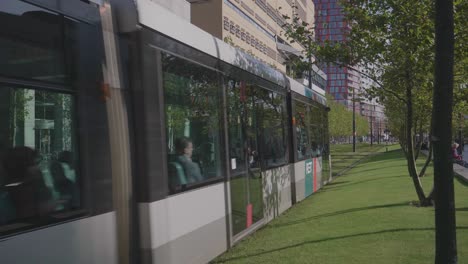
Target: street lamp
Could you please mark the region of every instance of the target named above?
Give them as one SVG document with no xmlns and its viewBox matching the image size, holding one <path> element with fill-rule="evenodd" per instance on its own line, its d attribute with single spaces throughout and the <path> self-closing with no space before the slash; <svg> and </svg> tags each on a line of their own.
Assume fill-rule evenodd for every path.
<svg viewBox="0 0 468 264">
<path fill-rule="evenodd" d="M 372 104 L 370 110 L 370 130 L 371 142 L 371 146 L 373 146 L 373 110 L 375 110 L 375 105 Z"/>
<path fill-rule="evenodd" d="M 355 92 L 353 89 L 353 95 L 352 99 L 353 111 L 352 121 L 353 135 L 353 152 L 357 151 L 356 150 L 356 145 L 355 147 L 356 141 L 356 132 L 355 115 Z"/>
<path fill-rule="evenodd" d="M 464 147 L 464 141 L 462 137 L 462 134 L 463 126 L 462 126 L 464 122 L 464 117 L 462 113 L 460 113 L 459 116 L 459 129 L 458 133 L 459 143 L 459 153 L 463 153 Z"/>
<path fill-rule="evenodd" d="M 386 146 L 386 152 L 388 152 L 388 146 L 389 136 L 390 130 L 389 132 L 388 128 L 385 128 L 384 132 L 385 136 Z"/>
<path fill-rule="evenodd" d="M 359 101 L 360 105 L 360 109 L 363 104 L 365 104 L 359 99 L 361 98 L 355 99 L 355 92 L 353 88 L 353 95 L 352 99 L 353 105 L 353 114 L 352 118 L 353 132 L 353 152 L 356 152 L 356 123 L 355 118 L 356 120 L 355 113 L 355 104 L 356 100 Z"/>
</svg>

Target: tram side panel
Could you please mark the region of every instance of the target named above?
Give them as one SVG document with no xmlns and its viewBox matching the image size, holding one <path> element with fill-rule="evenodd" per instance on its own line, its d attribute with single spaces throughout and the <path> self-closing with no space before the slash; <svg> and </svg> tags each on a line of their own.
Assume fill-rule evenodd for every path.
<svg viewBox="0 0 468 264">
<path fill-rule="evenodd" d="M 224 182 L 184 193 L 151 203 L 139 203 L 140 218 L 142 263 L 206 263 L 227 250 L 227 243 L 225 205 Z"/>
<path fill-rule="evenodd" d="M 267 222 L 272 220 L 280 215 L 286 210 L 292 206 L 291 193 L 291 175 L 293 171 L 292 164 L 268 170 L 262 173 L 263 191 L 264 215 Z"/>
<path fill-rule="evenodd" d="M 146 28 L 129 35 L 130 65 L 129 73 L 134 102 L 136 145 L 136 188 L 139 225 L 140 263 L 206 263 L 227 250 L 227 236 L 225 194 L 222 159 L 222 143 L 219 128 L 219 97 L 218 74 L 211 68 L 206 67 L 201 63 L 212 60 L 212 58 Z M 199 56 L 189 60 L 193 56 Z"/>
</svg>

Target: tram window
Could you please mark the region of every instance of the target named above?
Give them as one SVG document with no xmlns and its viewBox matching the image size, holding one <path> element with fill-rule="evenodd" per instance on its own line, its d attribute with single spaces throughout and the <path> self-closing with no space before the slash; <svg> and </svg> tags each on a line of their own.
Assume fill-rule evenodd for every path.
<svg viewBox="0 0 468 264">
<path fill-rule="evenodd" d="M 261 154 L 265 169 L 266 168 L 271 168 L 283 165 L 287 162 L 287 138 L 286 111 L 285 113 L 286 105 L 284 96 L 274 92 L 261 89 L 257 89 L 256 93 L 257 97 L 257 103 L 261 106 L 257 108 L 257 117 L 261 122 Z"/>
<path fill-rule="evenodd" d="M 310 148 L 310 138 L 308 128 L 309 119 L 310 111 L 310 106 L 302 102 L 298 101 L 294 101 L 295 105 L 294 107 L 295 129 L 296 134 L 297 160 L 303 160 L 309 158 Z"/>
<path fill-rule="evenodd" d="M 311 157 L 314 157 L 321 156 L 322 149 L 322 145 L 320 124 L 321 120 L 320 111 L 318 107 L 316 106 L 311 106 L 310 123 L 309 122 L 310 127 L 309 127 L 311 142 L 310 144 L 311 148 Z"/>
<path fill-rule="evenodd" d="M 287 130 L 285 110 L 286 106 L 285 97 L 275 92 L 264 89 L 252 83 L 245 81 L 237 81 L 233 79 L 227 82 L 229 138 L 230 145 L 231 171 L 234 176 L 247 170 L 247 168 L 259 168 L 266 169 L 280 166 L 287 163 Z"/>
<path fill-rule="evenodd" d="M 2 0 L 0 3 L 0 24 L 5 26 L 0 27 L 0 70 L 0 74 L 10 77 L 19 77 L 57 83 L 62 83 L 66 82 L 67 78 L 64 56 L 64 48 L 62 28 L 63 16 L 17 0 Z"/>
<path fill-rule="evenodd" d="M 210 181 L 222 175 L 221 168 L 220 113 L 219 115 L 220 90 L 217 73 L 209 69 L 168 54 L 163 54 L 162 58 L 163 68 L 164 93 L 166 124 L 166 141 L 168 149 L 168 165 L 170 190 L 175 193 L 187 186 Z"/>
<path fill-rule="evenodd" d="M 76 167 L 78 157 L 75 146 L 75 131 L 73 119 L 73 95 L 27 89 L 0 86 L 0 228 L 0 232 L 8 228 L 9 224 L 33 224 L 42 223 L 44 219 L 56 216 L 60 212 L 66 212 L 80 208 L 80 197 L 79 176 Z"/>
</svg>

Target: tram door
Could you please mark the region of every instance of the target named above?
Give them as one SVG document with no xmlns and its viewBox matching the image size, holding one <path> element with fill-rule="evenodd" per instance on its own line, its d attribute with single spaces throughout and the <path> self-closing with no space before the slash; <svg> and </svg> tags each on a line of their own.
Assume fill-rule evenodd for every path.
<svg viewBox="0 0 468 264">
<path fill-rule="evenodd" d="M 228 83 L 228 117 L 230 153 L 230 178 L 231 210 L 232 233 L 235 238 L 241 236 L 243 232 L 263 218 L 263 208 L 262 181 L 258 151 L 259 150 L 258 131 L 259 120 L 258 120 L 256 100 L 254 87 L 243 82 L 232 81 Z"/>
</svg>

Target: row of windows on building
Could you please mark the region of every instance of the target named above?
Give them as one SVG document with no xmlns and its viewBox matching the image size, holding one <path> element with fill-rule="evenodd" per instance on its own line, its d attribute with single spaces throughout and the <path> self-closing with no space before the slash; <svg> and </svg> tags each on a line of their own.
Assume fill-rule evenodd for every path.
<svg viewBox="0 0 468 264">
<path fill-rule="evenodd" d="M 316 21 L 317 25 L 320 25 L 319 21 L 320 22 L 326 21 L 330 22 L 343 21 L 344 19 L 344 15 L 340 14 L 336 15 L 326 15 L 328 16 L 323 15 L 319 16 L 318 14 L 316 17 Z"/>
<path fill-rule="evenodd" d="M 228 6 L 246 21 L 248 22 L 255 27 L 260 31 L 265 34 L 265 36 L 273 40 L 274 40 L 274 34 L 273 34 L 269 32 L 248 15 L 245 13 L 235 5 L 233 4 L 228 0 L 224 0 L 224 3 Z M 251 15 L 255 15 L 258 20 L 258 15 L 252 11 Z M 262 19 L 263 20 L 259 20 L 259 21 L 263 22 L 264 26 L 267 23 Z M 272 32 L 276 32 L 273 29 Z"/>
<path fill-rule="evenodd" d="M 339 4 L 334 2 L 330 2 L 328 3 L 328 1 L 325 1 L 326 3 L 317 4 L 316 7 L 316 8 L 327 9 L 341 8 Z"/>
<path fill-rule="evenodd" d="M 346 40 L 345 36 L 341 35 L 324 35 L 326 36 L 322 36 L 321 39 L 324 40 L 341 41 Z"/>
<path fill-rule="evenodd" d="M 328 22 L 330 23 L 326 23 L 326 27 L 323 22 L 322 24 L 323 28 L 341 28 L 347 25 L 346 22 Z"/>
<path fill-rule="evenodd" d="M 348 88 L 343 86 L 339 87 L 331 86 L 329 88 L 329 92 L 332 93 L 346 93 L 348 92 Z"/>
<path fill-rule="evenodd" d="M 314 84 L 318 86 L 322 89 L 325 89 L 326 85 L 326 80 L 316 72 L 314 71 L 312 71 L 312 77 L 311 79 L 313 84 Z"/>
<path fill-rule="evenodd" d="M 347 100 L 348 98 L 348 93 L 335 93 L 331 94 L 334 95 L 335 100 Z"/>
<path fill-rule="evenodd" d="M 259 7 L 269 16 L 280 26 L 286 24 L 286 20 L 283 17 L 281 13 L 272 6 L 269 4 L 264 0 L 255 0 L 255 2 L 257 5 Z"/>
<path fill-rule="evenodd" d="M 322 67 L 327 74 L 334 73 L 347 73 L 347 69 L 342 67 L 332 66 L 324 66 L 326 67 Z"/>
<path fill-rule="evenodd" d="M 330 80 L 345 79 L 346 77 L 346 75 L 344 73 L 338 74 L 333 73 L 328 75 L 328 80 Z"/>
<path fill-rule="evenodd" d="M 337 4 L 341 1 L 339 0 L 314 0 L 314 3 L 317 4 L 328 4 L 335 3 Z"/>
<path fill-rule="evenodd" d="M 330 86 L 342 86 L 347 84 L 345 80 L 330 80 L 328 81 Z"/>
<path fill-rule="evenodd" d="M 343 10 L 341 8 L 337 8 L 335 9 L 324 9 L 318 10 L 317 15 L 321 16 L 322 14 L 322 16 L 333 15 L 343 14 Z"/>
<path fill-rule="evenodd" d="M 320 35 L 341 35 L 343 34 L 343 30 L 339 28 L 334 28 L 332 29 L 325 29 L 317 30 L 317 34 Z"/>
<path fill-rule="evenodd" d="M 276 52 L 272 49 L 268 47 L 262 42 L 254 37 L 254 35 L 248 32 L 244 29 L 237 25 L 232 21 L 230 21 L 225 15 L 223 25 L 224 25 L 224 29 L 232 34 L 249 45 L 253 47 L 269 57 L 275 60 L 277 59 Z"/>
<path fill-rule="evenodd" d="M 332 29 L 341 30 L 341 34 L 342 32 L 342 30 L 346 30 L 350 27 L 347 27 L 347 23 L 342 21 L 343 22 L 331 22 L 321 19 L 323 20 L 318 20 L 316 21 L 316 25 L 321 29 Z"/>
</svg>

